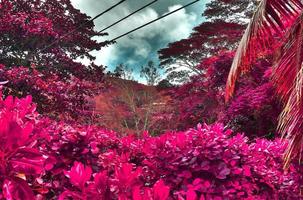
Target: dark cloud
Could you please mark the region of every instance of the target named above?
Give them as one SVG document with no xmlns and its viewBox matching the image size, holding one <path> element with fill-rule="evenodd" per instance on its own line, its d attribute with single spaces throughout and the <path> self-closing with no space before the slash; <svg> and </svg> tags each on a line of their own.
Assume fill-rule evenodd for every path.
<svg viewBox="0 0 303 200">
<path fill-rule="evenodd" d="M 201 16 L 206 2 L 210 0 L 201 0 L 201 1 L 160 21 L 144 28 L 117 41 L 117 44 L 111 46 L 98 52 L 94 52 L 97 58 L 96 62 L 99 64 L 106 64 L 112 70 L 117 64 L 122 63 L 128 64 L 134 68 L 135 72 L 138 71 L 138 67 L 144 64 L 150 59 L 157 59 L 157 50 L 164 47 L 170 42 L 176 41 L 187 37 L 190 33 L 192 28 L 203 20 Z M 192 1 L 190 0 L 160 0 L 152 6 L 146 9 L 108 30 L 109 35 L 108 39 L 113 38 L 164 14 Z M 96 26 L 96 30 L 100 30 L 133 11 L 152 1 L 150 0 L 129 0 L 118 6 L 95 21 Z M 72 3 L 82 11 L 91 16 L 94 16 L 119 1 L 120 0 L 98 0 L 72 0 Z"/>
</svg>

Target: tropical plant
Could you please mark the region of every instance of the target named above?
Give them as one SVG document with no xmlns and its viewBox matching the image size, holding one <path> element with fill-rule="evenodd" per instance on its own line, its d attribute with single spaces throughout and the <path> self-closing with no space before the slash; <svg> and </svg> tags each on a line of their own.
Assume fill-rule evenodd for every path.
<svg viewBox="0 0 303 200">
<path fill-rule="evenodd" d="M 299 0 L 262 0 L 254 14 L 243 36 L 235 56 L 228 78 L 226 88 L 226 102 L 233 96 L 238 78 L 252 69 L 258 59 L 266 59 L 272 61 L 271 75 L 271 79 L 284 105 L 284 108 L 279 118 L 278 130 L 290 140 L 289 144 L 284 156 L 285 160 L 285 167 L 287 168 L 292 158 L 297 155 L 302 151 L 303 127 L 303 98 L 302 94 L 303 82 L 302 64 L 303 58 L 302 54 L 303 28 L 303 3 Z"/>
</svg>

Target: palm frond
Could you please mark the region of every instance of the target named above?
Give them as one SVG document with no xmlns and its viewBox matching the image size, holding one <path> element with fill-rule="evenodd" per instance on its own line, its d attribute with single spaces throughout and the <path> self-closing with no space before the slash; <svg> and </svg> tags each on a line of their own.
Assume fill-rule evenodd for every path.
<svg viewBox="0 0 303 200">
<path fill-rule="evenodd" d="M 286 150 L 284 156 L 284 168 L 287 169 L 292 159 L 296 156 L 302 151 L 303 133 L 303 101 L 302 97 L 303 79 L 303 74 L 302 72 L 303 68 L 302 64 L 300 71 L 297 75 L 296 80 L 293 87 L 292 86 L 292 91 L 281 115 L 280 113 L 278 130 L 282 133 L 283 137 L 286 136 L 289 142 Z"/>
<path fill-rule="evenodd" d="M 251 68 L 251 64 L 254 59 L 257 58 L 260 53 L 261 52 L 272 47 L 273 42 L 272 40 L 278 41 L 283 37 L 289 26 L 291 26 L 293 21 L 299 16 L 303 7 L 301 0 L 262 0 L 259 5 L 252 18 L 241 40 L 234 59 L 228 78 L 226 86 L 226 101 L 228 101 L 232 96 L 234 92 L 237 79 L 242 74 L 248 72 Z"/>
<path fill-rule="evenodd" d="M 296 83 L 298 83 L 302 61 L 303 56 L 302 55 L 303 40 L 302 36 L 303 28 L 303 12 L 297 19 L 294 23 L 292 27 L 285 36 L 284 43 L 277 52 L 276 59 L 274 65 L 272 74 L 272 78 L 276 86 L 278 94 L 281 96 L 283 101 L 287 102 L 290 97 L 293 90 L 296 89 Z"/>
<path fill-rule="evenodd" d="M 284 156 L 284 167 L 287 168 L 292 158 L 301 152 L 301 148 L 303 139 L 303 100 L 302 96 L 303 82 L 303 21 L 303 12 L 297 19 L 285 37 L 285 43 L 281 47 L 274 66 L 272 76 L 273 81 L 277 89 L 277 91 L 282 98 L 283 102 L 285 102 L 284 109 L 280 115 L 278 129 L 282 133 L 282 137 L 286 137 L 290 140 Z"/>
</svg>

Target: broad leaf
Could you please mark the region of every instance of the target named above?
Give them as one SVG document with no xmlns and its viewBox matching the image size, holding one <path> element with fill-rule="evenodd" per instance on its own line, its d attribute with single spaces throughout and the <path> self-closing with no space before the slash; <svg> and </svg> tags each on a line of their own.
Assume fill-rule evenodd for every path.
<svg viewBox="0 0 303 200">
<path fill-rule="evenodd" d="M 31 189 L 25 181 L 21 179 L 17 178 L 10 180 L 6 179 L 4 182 L 3 187 L 3 192 L 4 198 L 6 198 L 8 200 L 14 200 L 18 199 L 27 200 L 31 200 L 35 199 L 33 191 Z"/>
</svg>

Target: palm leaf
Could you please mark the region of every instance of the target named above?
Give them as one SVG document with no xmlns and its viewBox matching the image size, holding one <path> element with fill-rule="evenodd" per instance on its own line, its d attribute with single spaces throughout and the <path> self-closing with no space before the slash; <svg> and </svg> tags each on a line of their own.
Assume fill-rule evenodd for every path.
<svg viewBox="0 0 303 200">
<path fill-rule="evenodd" d="M 285 37 L 285 43 L 281 47 L 280 51 L 273 69 L 272 78 L 277 89 L 277 91 L 280 95 L 285 103 L 284 109 L 280 115 L 279 120 L 278 130 L 282 133 L 283 137 L 285 136 L 290 140 L 284 156 L 284 167 L 287 168 L 292 158 L 301 152 L 303 137 L 303 100 L 302 96 L 303 82 L 303 50 L 302 52 L 303 44 L 303 12 L 297 19 Z"/>
<path fill-rule="evenodd" d="M 242 74 L 248 72 L 251 68 L 252 61 L 256 59 L 261 52 L 271 48 L 274 42 L 271 40 L 279 41 L 283 36 L 287 30 L 294 20 L 298 17 L 300 13 L 303 8 L 303 6 L 300 0 L 262 0 L 259 5 L 252 18 L 241 40 L 234 59 L 228 78 L 226 86 L 226 101 L 228 101 L 232 96 L 234 92 L 237 79 Z"/>
</svg>

